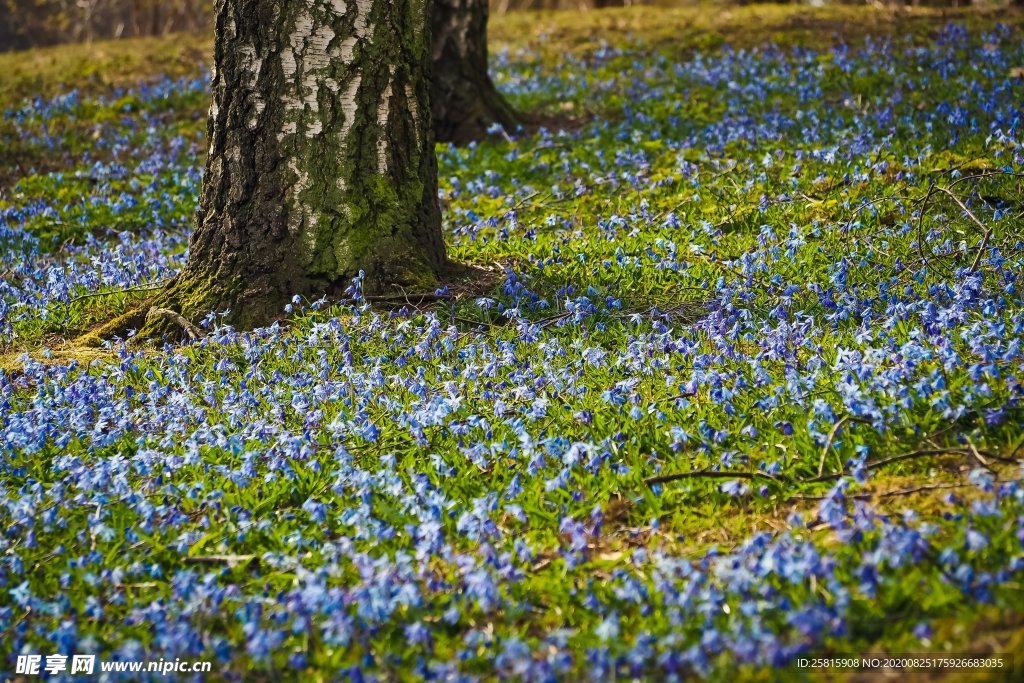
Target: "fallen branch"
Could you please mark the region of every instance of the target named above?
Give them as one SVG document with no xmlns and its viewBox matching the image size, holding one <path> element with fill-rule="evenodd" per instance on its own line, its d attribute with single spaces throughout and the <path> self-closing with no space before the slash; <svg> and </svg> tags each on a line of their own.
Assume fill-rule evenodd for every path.
<svg viewBox="0 0 1024 683">
<path fill-rule="evenodd" d="M 536 191 L 527 196 L 522 198 L 518 201 L 515 204 L 509 211 L 515 212 L 519 209 L 532 199 L 542 194 L 540 191 Z"/>
<path fill-rule="evenodd" d="M 882 460 L 871 462 L 866 464 L 866 469 L 876 469 L 895 462 L 923 457 L 938 455 L 969 455 L 967 449 L 943 448 L 937 449 L 923 449 L 886 458 Z M 799 483 L 817 483 L 835 480 L 847 475 L 844 469 L 839 472 L 826 475 L 821 475 L 814 478 L 799 480 Z"/>
<path fill-rule="evenodd" d="M 419 303 L 432 302 L 450 300 L 454 297 L 450 295 L 439 295 L 435 293 L 407 294 L 378 295 L 363 296 L 363 299 L 369 302 L 385 303 L 412 304 L 412 299 Z"/>
<path fill-rule="evenodd" d="M 882 492 L 858 493 L 847 497 L 857 500 L 869 500 L 873 498 L 885 498 L 905 496 L 929 491 L 961 488 L 972 486 L 972 484 L 966 483 L 949 483 L 945 484 L 938 484 L 924 485 L 906 489 L 900 489 Z M 787 498 L 787 502 L 800 501 L 819 501 L 828 498 L 828 495 L 806 495 L 796 494 Z"/>
<path fill-rule="evenodd" d="M 886 498 L 904 496 L 934 490 L 946 490 L 967 487 L 973 485 L 968 483 L 950 483 L 948 484 L 940 484 L 924 485 L 912 488 L 895 490 L 873 494 L 868 494 L 873 497 Z"/>
<path fill-rule="evenodd" d="M 992 227 L 984 225 L 958 196 L 946 188 L 940 187 L 936 187 L 937 190 L 942 192 L 954 200 L 968 217 L 982 230 L 983 237 L 974 260 L 971 267 L 970 272 L 976 272 L 978 268 L 992 233 Z"/>
<path fill-rule="evenodd" d="M 538 327 L 543 328 L 570 317 L 572 313 L 567 311 L 550 317 L 539 320 L 535 323 Z"/>
<path fill-rule="evenodd" d="M 1018 455 L 1024 447 L 1024 438 L 1023 436 L 1016 445 L 1007 460 L 1011 462 L 1017 461 L 1016 459 Z"/>
<path fill-rule="evenodd" d="M 775 482 L 781 482 L 786 480 L 776 476 L 761 472 L 724 471 L 712 470 L 695 471 L 656 476 L 643 479 L 648 487 L 680 480 L 702 478 L 727 479 L 763 479 Z"/>
<path fill-rule="evenodd" d="M 973 273 L 977 271 L 985 250 L 988 244 L 992 231 L 990 226 L 985 232 L 971 267 L 970 272 Z"/>
<path fill-rule="evenodd" d="M 665 403 L 680 400 L 693 398 L 696 396 L 696 392 L 686 392 L 671 396 L 660 399 L 655 400 L 655 403 Z"/>
<path fill-rule="evenodd" d="M 924 221 L 929 203 L 936 189 L 936 185 L 931 183 L 926 194 L 923 198 L 919 212 L 917 223 L 917 241 L 918 251 L 922 262 L 927 263 L 929 260 L 924 251 Z"/>
<path fill-rule="evenodd" d="M 87 293 L 74 297 L 66 302 L 66 306 L 86 299 L 104 296 L 154 290 L 163 288 L 166 284 L 168 280 L 163 280 L 156 283 L 121 289 Z"/>
<path fill-rule="evenodd" d="M 256 555 L 206 555 L 204 556 L 185 557 L 182 561 L 186 564 L 226 564 L 233 566 L 240 564 L 247 564 L 259 561 Z"/>
</svg>

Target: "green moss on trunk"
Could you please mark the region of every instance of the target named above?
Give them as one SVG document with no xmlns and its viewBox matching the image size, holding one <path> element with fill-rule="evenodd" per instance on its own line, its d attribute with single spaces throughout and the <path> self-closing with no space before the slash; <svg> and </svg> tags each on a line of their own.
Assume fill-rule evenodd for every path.
<svg viewBox="0 0 1024 683">
<path fill-rule="evenodd" d="M 340 292 L 362 270 L 366 291 L 379 292 L 437 281 L 446 265 L 437 198 L 436 162 L 430 116 L 430 42 L 426 0 L 323 0 L 284 4 L 269 0 L 223 0 L 217 9 L 214 94 L 208 125 L 210 149 L 196 226 L 186 267 L 154 304 L 196 319 L 213 310 L 231 310 L 227 320 L 243 328 L 267 323 L 280 315 L 285 304 L 295 293 L 312 297 Z"/>
</svg>

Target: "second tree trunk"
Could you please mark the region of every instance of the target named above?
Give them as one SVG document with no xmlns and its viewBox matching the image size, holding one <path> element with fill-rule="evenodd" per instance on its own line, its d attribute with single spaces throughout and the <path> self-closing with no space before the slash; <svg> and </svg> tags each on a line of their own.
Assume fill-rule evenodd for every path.
<svg viewBox="0 0 1024 683">
<path fill-rule="evenodd" d="M 509 131 L 514 131 L 519 122 L 516 113 L 496 89 L 488 73 L 487 32 L 488 0 L 435 0 L 432 19 L 433 41 L 432 109 L 435 133 L 438 141 L 462 144 L 483 138 L 491 126 L 497 123 Z"/>
</svg>

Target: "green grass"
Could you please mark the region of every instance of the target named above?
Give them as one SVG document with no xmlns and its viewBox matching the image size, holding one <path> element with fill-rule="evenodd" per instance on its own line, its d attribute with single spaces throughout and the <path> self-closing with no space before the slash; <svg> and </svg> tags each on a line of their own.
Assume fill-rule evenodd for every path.
<svg viewBox="0 0 1024 683">
<path fill-rule="evenodd" d="M 745 6 L 653 7 L 610 8 L 585 13 L 541 11 L 519 12 L 491 17 L 489 29 L 491 51 L 508 47 L 529 48 L 551 59 L 566 52 L 583 55 L 605 44 L 623 46 L 638 40 L 676 57 L 729 44 L 741 49 L 771 43 L 820 49 L 832 46 L 838 40 L 855 43 L 868 36 L 911 36 L 917 43 L 924 43 L 949 21 L 962 22 L 973 29 L 990 26 L 995 20 L 1014 26 L 1024 25 L 1024 11 L 1017 8 L 943 9 L 916 7 L 889 9 L 843 6 L 812 9 L 793 4 L 779 5 L 761 4 Z M 112 88 L 131 86 L 159 75 L 173 78 L 197 75 L 212 59 L 212 36 L 175 34 L 163 37 L 100 41 L 87 45 L 67 45 L 0 54 L 0 110 L 20 100 L 37 96 L 49 97 L 73 88 L 89 93 L 109 92 Z"/>
</svg>

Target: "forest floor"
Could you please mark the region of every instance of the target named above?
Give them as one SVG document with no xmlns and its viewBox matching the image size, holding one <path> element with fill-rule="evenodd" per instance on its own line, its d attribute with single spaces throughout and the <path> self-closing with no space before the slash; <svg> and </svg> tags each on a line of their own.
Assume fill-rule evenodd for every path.
<svg viewBox="0 0 1024 683">
<path fill-rule="evenodd" d="M 518 108 L 575 118 L 567 130 L 515 131 L 463 149 L 438 146 L 446 237 L 451 257 L 500 274 L 487 296 L 456 296 L 429 307 L 298 301 L 280 326 L 240 335 L 208 316 L 203 340 L 182 346 L 85 345 L 82 336 L 141 301 L 182 265 L 204 163 L 210 41 L 182 36 L 0 54 L 0 648 L 0 672 L 18 653 L 94 652 L 106 659 L 205 659 L 215 662 L 212 680 L 357 678 L 662 679 L 694 673 L 709 680 L 873 680 L 877 671 L 815 673 L 796 666 L 800 657 L 850 654 L 1014 655 L 1016 671 L 918 671 L 918 680 L 1018 680 L 1024 668 L 1024 429 L 1020 420 L 1024 329 L 1024 12 L 828 9 L 761 5 L 727 10 L 638 8 L 582 13 L 521 13 L 492 20 L 494 79 Z"/>
</svg>

